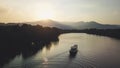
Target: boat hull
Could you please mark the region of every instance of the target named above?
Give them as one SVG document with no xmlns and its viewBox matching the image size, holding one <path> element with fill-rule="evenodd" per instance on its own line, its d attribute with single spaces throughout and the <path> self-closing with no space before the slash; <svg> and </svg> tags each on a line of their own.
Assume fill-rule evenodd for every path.
<svg viewBox="0 0 120 68">
<path fill-rule="evenodd" d="M 78 50 L 73 51 L 71 50 L 69 51 L 70 55 L 76 55 L 78 51 Z"/>
</svg>

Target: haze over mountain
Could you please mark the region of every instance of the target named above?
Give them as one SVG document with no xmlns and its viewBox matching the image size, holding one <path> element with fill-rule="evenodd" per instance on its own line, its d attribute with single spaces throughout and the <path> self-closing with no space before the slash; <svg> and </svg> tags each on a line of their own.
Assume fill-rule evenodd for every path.
<svg viewBox="0 0 120 68">
<path fill-rule="evenodd" d="M 38 25 L 37 24 L 42 26 L 45 27 L 55 27 L 61 29 L 71 29 L 69 30 L 74 29 L 94 29 L 92 28 L 101 29 L 118 29 L 119 28 L 120 30 L 120 25 L 115 25 L 105 24 L 101 24 L 97 22 L 93 21 L 87 22 L 82 21 L 78 22 L 74 22 L 68 23 L 64 22 L 60 22 L 48 19 L 49 20 L 43 20 L 32 22 L 23 22 L 25 23 L 34 25 Z M 15 23 L 9 23 L 6 25 L 15 25 Z M 1 23 L 0 25 L 5 25 L 6 26 L 4 23 Z M 24 24 L 22 23 L 16 23 L 19 24 Z M 64 23 L 64 24 L 63 25 L 63 23 Z"/>
<path fill-rule="evenodd" d="M 44 27 L 56 27 L 62 29 L 74 29 L 74 28 L 68 25 L 63 24 L 60 22 L 58 22 L 53 20 L 47 19 L 49 20 L 42 20 L 34 22 L 30 22 L 30 24 L 36 25 L 37 24 L 42 25 Z"/>
<path fill-rule="evenodd" d="M 94 28 L 99 29 L 116 29 L 120 28 L 120 25 L 115 25 L 105 24 L 101 24 L 94 21 L 86 22 L 82 21 L 78 22 L 74 22 L 66 24 L 67 23 L 64 22 L 59 22 L 52 20 L 42 20 L 35 22 L 31 22 L 31 24 L 37 24 L 41 25 L 45 27 L 56 27 L 62 29 L 90 29 Z M 66 23 L 64 24 L 62 23 Z"/>
<path fill-rule="evenodd" d="M 93 21 L 87 22 L 81 21 L 79 22 L 78 22 L 71 24 L 71 26 L 77 29 L 90 29 L 94 28 L 99 29 L 116 29 L 120 28 L 120 25 L 115 25 L 105 24 L 101 24 L 97 22 Z"/>
</svg>

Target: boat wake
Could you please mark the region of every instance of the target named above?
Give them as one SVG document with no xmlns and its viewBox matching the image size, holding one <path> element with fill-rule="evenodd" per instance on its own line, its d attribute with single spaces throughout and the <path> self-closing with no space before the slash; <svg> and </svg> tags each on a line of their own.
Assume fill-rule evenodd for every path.
<svg viewBox="0 0 120 68">
<path fill-rule="evenodd" d="M 67 51 L 65 51 L 61 53 L 55 55 L 48 58 L 47 57 L 43 59 L 38 60 L 34 60 L 34 59 L 30 61 L 25 60 L 27 61 L 23 61 L 25 62 L 21 64 L 16 64 L 5 68 L 98 68 L 94 62 L 89 59 L 91 58 L 88 58 L 83 55 L 82 56 L 82 52 L 81 54 L 79 50 L 77 54 L 75 55 L 77 56 L 72 57 L 70 56 L 69 51 L 68 49 Z"/>
<path fill-rule="evenodd" d="M 69 51 L 64 51 L 66 52 L 63 52 L 59 54 L 53 56 L 47 59 L 47 63 L 46 61 L 43 61 L 43 64 L 39 67 L 41 68 L 45 68 L 43 67 L 48 68 L 97 68 L 93 61 L 90 61 L 89 58 L 87 58 L 80 53 L 80 51 L 78 51 L 77 55 L 73 57 L 70 56 L 68 52 Z"/>
</svg>

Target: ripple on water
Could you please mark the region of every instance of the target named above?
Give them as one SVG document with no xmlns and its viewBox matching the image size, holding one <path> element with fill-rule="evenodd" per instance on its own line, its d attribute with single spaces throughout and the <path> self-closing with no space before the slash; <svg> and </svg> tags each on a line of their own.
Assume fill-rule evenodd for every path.
<svg viewBox="0 0 120 68">
<path fill-rule="evenodd" d="M 82 58 L 80 54 L 79 56 L 79 52 L 76 56 L 77 57 L 70 58 L 68 53 L 66 52 L 65 52 L 62 54 L 56 55 L 47 59 L 47 61 L 43 61 L 42 66 L 41 64 L 40 68 L 96 68 L 96 67 L 91 60 L 90 62 L 89 59 L 85 58 L 86 57 Z"/>
</svg>

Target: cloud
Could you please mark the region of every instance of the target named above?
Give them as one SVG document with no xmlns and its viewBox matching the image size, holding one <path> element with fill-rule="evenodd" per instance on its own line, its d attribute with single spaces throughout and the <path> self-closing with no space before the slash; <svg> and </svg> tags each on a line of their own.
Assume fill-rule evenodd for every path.
<svg viewBox="0 0 120 68">
<path fill-rule="evenodd" d="M 120 15 L 120 11 L 113 11 L 113 15 Z"/>
<path fill-rule="evenodd" d="M 7 11 L 7 9 L 3 7 L 0 6 L 0 13 L 3 13 Z"/>
<path fill-rule="evenodd" d="M 0 14 L 4 14 L 8 13 L 9 9 L 2 6 L 0 6 Z"/>
</svg>

